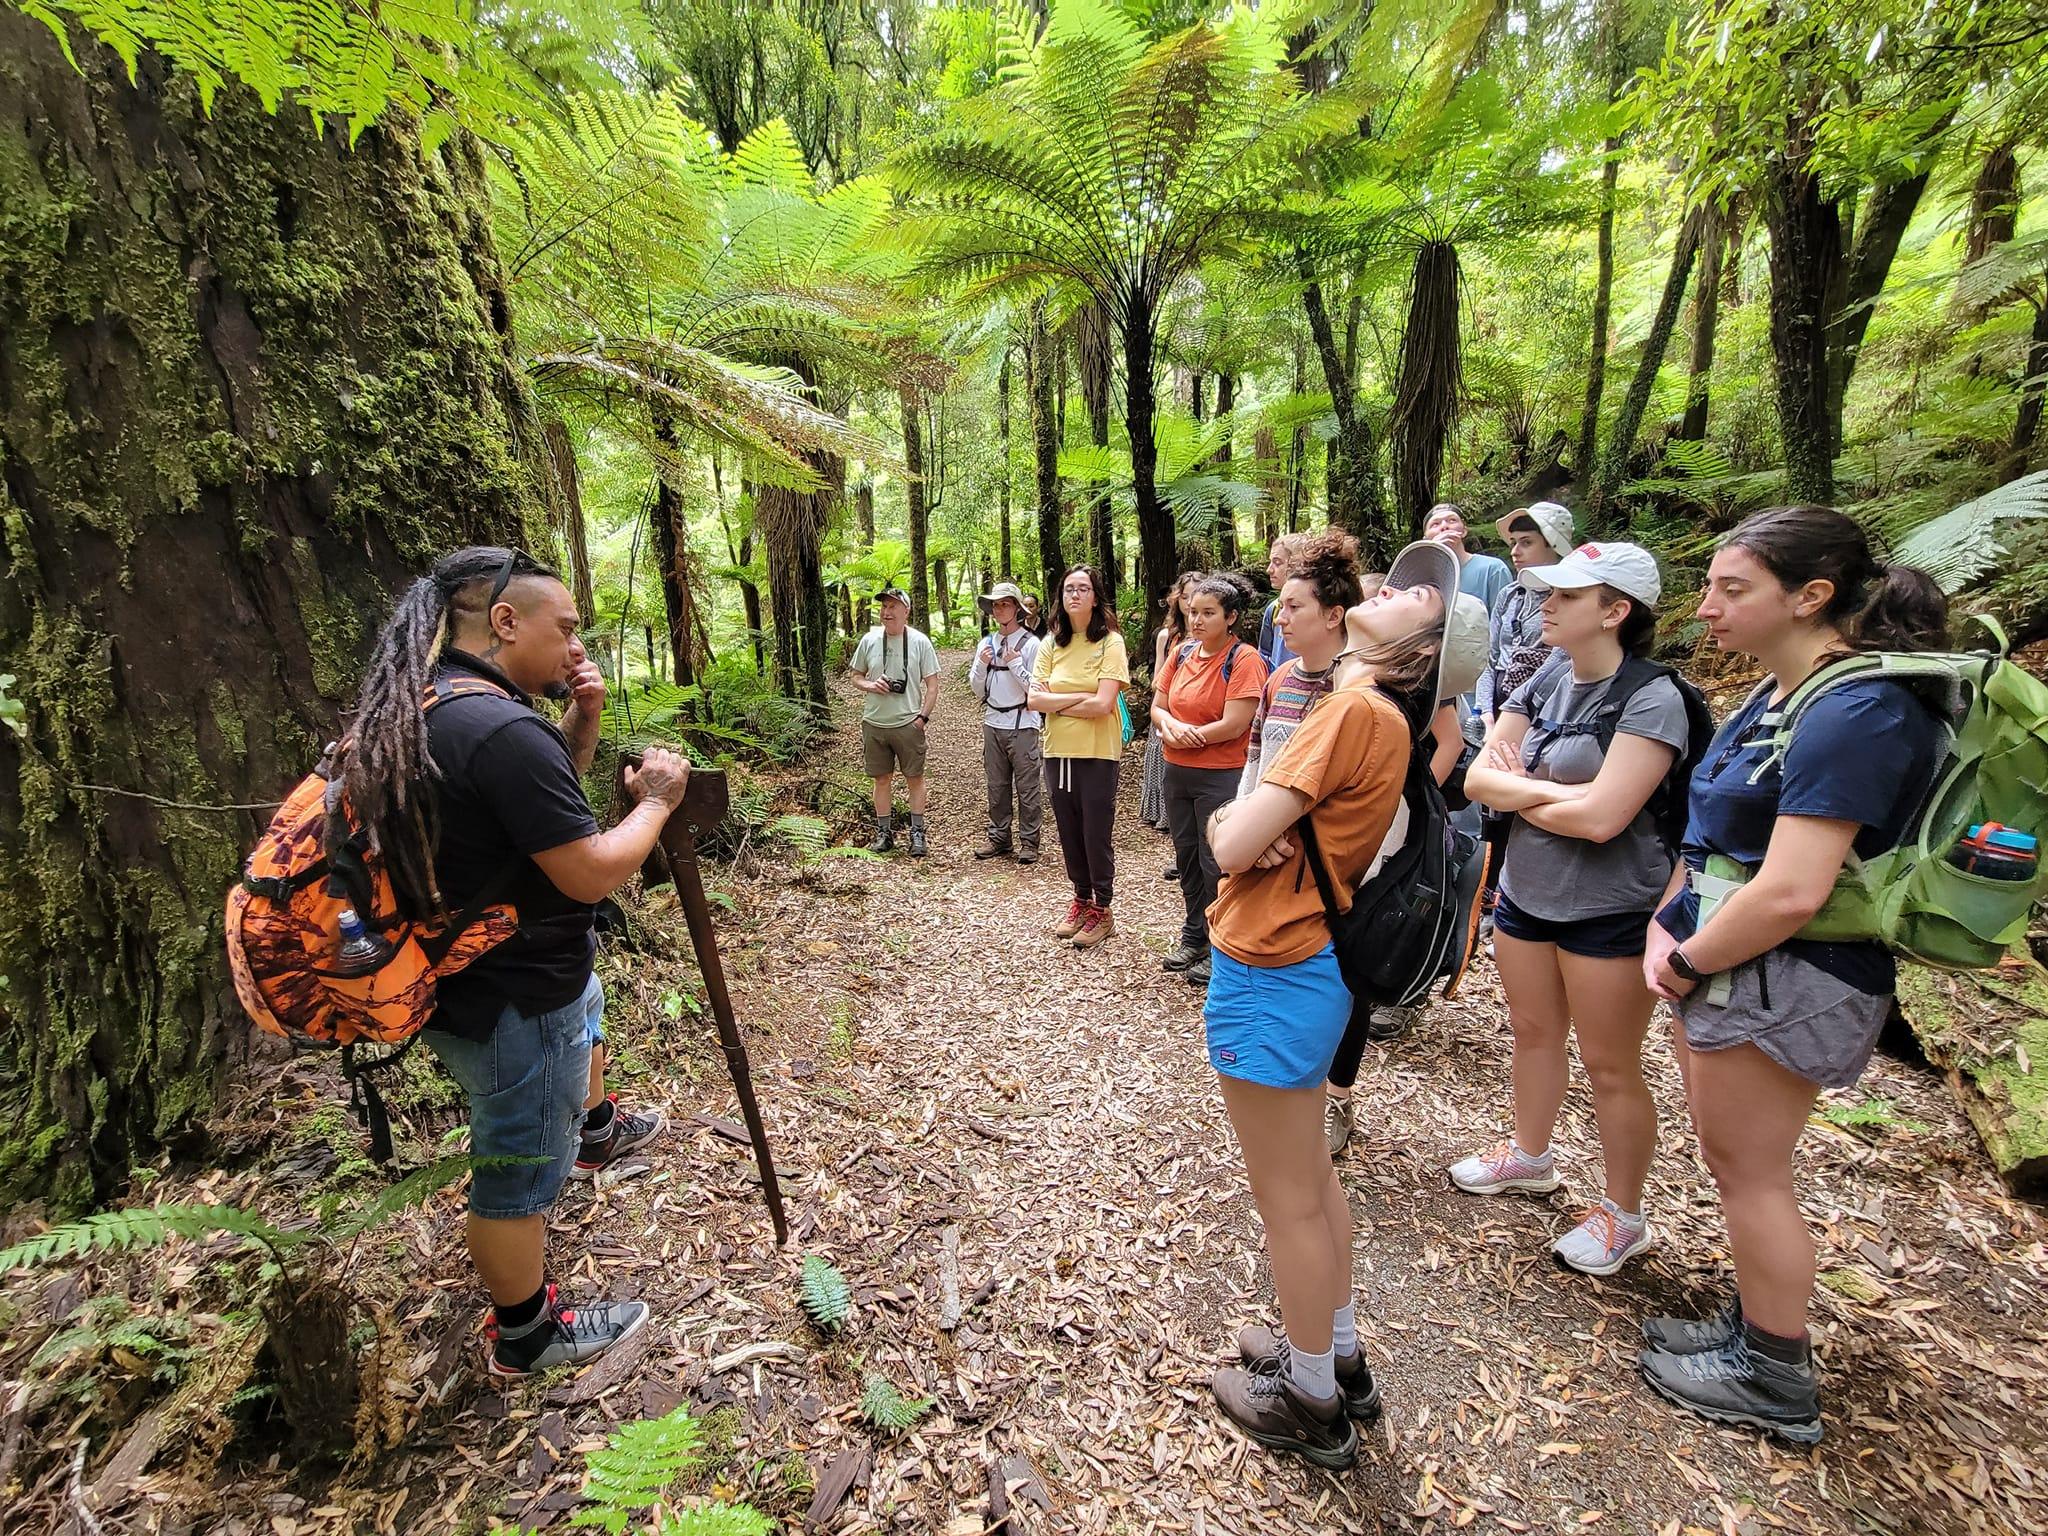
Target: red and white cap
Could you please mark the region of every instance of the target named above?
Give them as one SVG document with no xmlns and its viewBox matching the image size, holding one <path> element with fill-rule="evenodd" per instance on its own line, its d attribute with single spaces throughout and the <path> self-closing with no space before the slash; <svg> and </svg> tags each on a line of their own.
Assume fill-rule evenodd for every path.
<svg viewBox="0 0 2048 1536">
<path fill-rule="evenodd" d="M 1588 541 L 1554 564 L 1526 569 L 1518 575 L 1520 584 L 1533 590 L 1580 589 L 1604 584 L 1653 609 L 1661 598 L 1661 579 L 1655 558 L 1639 545 L 1624 542 Z"/>
</svg>

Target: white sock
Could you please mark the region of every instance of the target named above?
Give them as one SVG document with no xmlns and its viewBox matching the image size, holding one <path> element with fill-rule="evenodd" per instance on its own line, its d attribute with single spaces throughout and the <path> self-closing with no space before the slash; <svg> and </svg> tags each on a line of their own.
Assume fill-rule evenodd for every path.
<svg viewBox="0 0 2048 1536">
<path fill-rule="evenodd" d="M 1546 1164 L 1550 1162 L 1552 1157 L 1552 1149 L 1548 1147 L 1540 1154 L 1530 1153 L 1520 1147 L 1518 1142 L 1511 1140 L 1510 1146 L 1513 1152 L 1522 1157 L 1539 1164 Z"/>
<path fill-rule="evenodd" d="M 1602 1205 L 1619 1220 L 1620 1224 L 1633 1228 L 1641 1227 L 1645 1220 L 1643 1213 L 1639 1211 L 1633 1213 L 1621 1210 L 1617 1204 L 1610 1199 L 1603 1199 Z"/>
<path fill-rule="evenodd" d="M 1355 1302 L 1348 1302 L 1334 1312 L 1333 1329 L 1333 1353 L 1339 1357 L 1347 1357 L 1356 1352 L 1359 1346 L 1356 1324 Z"/>
<path fill-rule="evenodd" d="M 1334 1396 L 1336 1392 L 1335 1367 L 1335 1350 L 1328 1350 L 1316 1355 L 1308 1354 L 1297 1345 L 1290 1348 L 1290 1379 L 1300 1391 L 1320 1401 Z"/>
</svg>

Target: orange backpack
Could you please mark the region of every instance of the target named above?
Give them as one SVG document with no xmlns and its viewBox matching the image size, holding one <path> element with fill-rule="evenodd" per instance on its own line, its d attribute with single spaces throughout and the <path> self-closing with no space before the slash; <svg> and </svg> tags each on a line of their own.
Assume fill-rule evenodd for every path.
<svg viewBox="0 0 2048 1536">
<path fill-rule="evenodd" d="M 330 745 L 315 770 L 295 787 L 253 849 L 226 903 L 226 948 L 237 997 L 258 1028 L 302 1046 L 340 1047 L 353 1106 L 370 1131 L 373 1156 L 382 1162 L 391 1156 L 388 1118 L 370 1073 L 391 1066 L 434 1014 L 438 981 L 459 971 L 517 931 L 517 909 L 496 901 L 517 860 L 471 904 L 438 924 L 402 918 L 388 872 L 366 829 L 356 823 L 342 796 L 342 767 L 351 742 Z M 342 914 L 352 908 L 384 951 L 368 970 L 346 975 L 338 964 Z M 509 699 L 504 690 L 482 679 L 460 678 L 427 689 L 422 708 L 429 712 L 453 698 L 482 693 Z M 355 1048 L 364 1042 L 398 1045 L 400 1050 L 368 1062 L 358 1061 Z"/>
</svg>

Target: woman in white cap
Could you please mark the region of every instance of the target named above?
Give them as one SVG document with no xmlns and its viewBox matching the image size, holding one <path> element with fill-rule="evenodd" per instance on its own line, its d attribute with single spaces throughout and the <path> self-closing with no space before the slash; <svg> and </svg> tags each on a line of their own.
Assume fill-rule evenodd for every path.
<svg viewBox="0 0 2048 1536">
<path fill-rule="evenodd" d="M 1456 558 L 1441 545 L 1424 542 L 1402 551 L 1383 586 L 1346 616 L 1350 647 L 1334 688 L 1308 713 L 1248 794 L 1212 815 L 1207 835 L 1226 880 L 1210 914 L 1212 972 L 1204 1008 L 1207 1043 L 1264 1227 L 1283 1329 L 1247 1328 L 1237 1339 L 1244 1364 L 1218 1372 L 1212 1384 L 1222 1411 L 1260 1443 L 1338 1470 L 1356 1461 L 1355 1420 L 1372 1420 L 1379 1412 L 1379 1394 L 1359 1348 L 1351 1288 L 1351 1217 L 1322 1132 L 1322 1086 L 1352 1011 L 1318 891 L 1295 838 L 1296 823 L 1309 815 L 1341 901 L 1368 876 L 1397 814 L 1412 754 L 1439 702 L 1471 687 L 1484 657 L 1484 608 L 1458 591 Z"/>
<path fill-rule="evenodd" d="M 1496 1152 L 1465 1158 L 1449 1170 L 1453 1184 L 1470 1193 L 1547 1192 L 1559 1186 L 1550 1137 L 1568 1087 L 1567 1041 L 1574 1029 L 1591 1087 L 1605 1167 L 1604 1199 L 1552 1247 L 1559 1262 L 1588 1274 L 1609 1275 L 1654 1244 L 1640 1199 L 1656 1139 L 1656 1112 L 1640 1067 L 1642 1046 L 1654 1003 L 1641 974 L 1646 931 L 1676 861 L 1652 803 L 1686 753 L 1689 733 L 1687 700 L 1670 670 L 1647 661 L 1661 585 L 1654 557 L 1633 543 L 1588 543 L 1556 563 L 1523 570 L 1519 582 L 1542 593 L 1542 637 L 1570 657 L 1570 666 L 1526 682 L 1507 699 L 1465 781 L 1472 799 L 1514 817 L 1494 921 L 1495 960 L 1505 988 L 1513 1033 L 1513 1133 Z"/>
</svg>

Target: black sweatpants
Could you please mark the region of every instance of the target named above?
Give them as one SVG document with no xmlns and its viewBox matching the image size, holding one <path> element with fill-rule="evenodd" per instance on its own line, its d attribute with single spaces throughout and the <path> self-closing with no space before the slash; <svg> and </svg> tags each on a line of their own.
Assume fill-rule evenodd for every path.
<svg viewBox="0 0 2048 1536">
<path fill-rule="evenodd" d="M 1215 900 L 1221 873 L 1204 833 L 1208 820 L 1217 808 L 1235 799 L 1242 769 L 1208 769 L 1180 766 L 1169 761 L 1164 765 L 1163 796 L 1175 852 L 1178 881 L 1184 900 L 1183 946 L 1206 952 L 1208 945 L 1206 909 Z"/>
<path fill-rule="evenodd" d="M 1113 832 L 1120 764 L 1117 760 L 1098 758 L 1047 757 L 1044 761 L 1047 792 L 1067 872 L 1077 899 L 1104 907 L 1111 906 L 1114 877 Z"/>
</svg>

